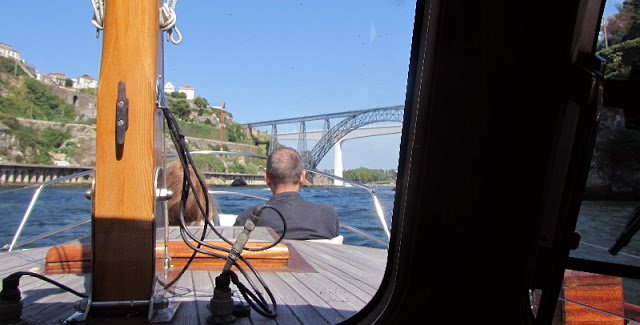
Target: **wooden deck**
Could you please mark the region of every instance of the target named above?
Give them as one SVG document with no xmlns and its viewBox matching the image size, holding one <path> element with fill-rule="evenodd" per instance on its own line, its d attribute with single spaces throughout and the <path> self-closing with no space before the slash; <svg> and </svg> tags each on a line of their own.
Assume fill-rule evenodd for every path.
<svg viewBox="0 0 640 325">
<path fill-rule="evenodd" d="M 383 276 L 387 254 L 385 250 L 371 248 L 302 241 L 286 241 L 282 242 L 291 248 L 291 253 L 303 259 L 303 265 L 293 265 L 287 268 L 263 268 L 259 273 L 275 297 L 278 307 L 278 316 L 274 319 L 265 318 L 252 310 L 250 318 L 238 318 L 235 324 L 333 324 L 345 320 L 365 306 L 377 290 Z M 80 298 L 40 279 L 24 275 L 19 282 L 24 305 L 21 324 L 57 324 L 74 314 L 73 304 Z M 220 267 L 213 266 L 210 271 L 200 267 L 186 272 L 174 286 L 164 294 L 171 303 L 180 303 L 173 319 L 173 324 L 205 324 L 210 313 L 207 307 L 213 294 L 214 280 L 220 273 Z M 0 252 L 0 274 L 3 278 L 16 271 L 32 271 L 44 274 L 44 259 L 50 247 L 45 247 L 11 252 Z M 91 273 L 79 274 L 52 274 L 47 276 L 83 293 L 88 292 L 91 285 Z M 222 235 L 237 234 L 240 229 L 228 228 Z M 180 232 L 173 230 L 170 237 L 177 238 Z M 242 283 L 248 285 L 247 281 L 237 272 Z M 169 274 L 178 272 L 181 268 L 177 266 Z M 264 238 L 264 233 L 255 236 Z"/>
</svg>

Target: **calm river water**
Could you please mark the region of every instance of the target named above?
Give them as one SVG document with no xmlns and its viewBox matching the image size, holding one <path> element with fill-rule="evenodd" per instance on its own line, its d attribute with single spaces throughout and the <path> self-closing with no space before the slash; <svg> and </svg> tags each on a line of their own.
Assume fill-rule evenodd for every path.
<svg viewBox="0 0 640 325">
<path fill-rule="evenodd" d="M 636 202 L 594 202 L 588 201 L 583 203 L 580 213 L 577 229 L 582 238 L 579 249 L 573 251 L 571 256 L 632 265 L 640 265 L 640 233 L 614 257 L 607 252 L 628 220 Z M 43 190 L 19 240 L 21 242 L 53 230 L 90 218 L 90 202 L 83 196 L 88 187 L 48 187 Z M 306 199 L 332 205 L 337 209 L 340 216 L 341 224 L 357 228 L 386 242 L 386 236 L 376 216 L 371 196 L 367 191 L 353 187 L 338 188 L 328 187 L 304 187 L 300 194 Z M 14 187 L 2 187 L 0 191 L 0 246 L 10 243 L 36 188 L 22 189 Z M 217 195 L 216 200 L 223 213 L 237 214 L 249 207 L 264 202 L 256 199 L 237 196 Z M 90 223 L 83 225 L 45 239 L 39 240 L 24 247 L 45 246 L 55 244 L 90 234 Z M 395 193 L 391 187 L 379 187 L 376 194 L 382 205 L 388 224 L 390 224 Z M 383 248 L 380 244 L 340 227 L 340 232 L 345 238 L 345 244 L 369 246 Z M 259 187 L 212 187 L 211 191 L 234 191 L 266 197 L 270 197 L 270 189 Z M 640 281 L 625 280 L 625 299 L 630 302 L 640 305 Z"/>
<path fill-rule="evenodd" d="M 38 200 L 26 224 L 18 242 L 21 242 L 64 226 L 73 224 L 90 218 L 90 201 L 83 196 L 89 187 L 62 187 L 46 187 L 42 190 Z M 339 188 L 325 187 L 305 187 L 300 191 L 304 199 L 333 205 L 339 213 L 341 223 L 361 230 L 385 242 L 387 238 L 375 212 L 371 195 L 363 189 L 352 187 Z M 35 188 L 24 189 L 6 187 L 0 189 L 0 246 L 10 243 L 33 196 Z M 223 213 L 236 214 L 250 207 L 265 202 L 258 199 L 238 196 L 216 195 L 216 201 Z M 67 231 L 24 246 L 24 247 L 47 246 L 90 234 L 90 224 L 85 224 Z M 390 223 L 395 193 L 391 187 L 380 187 L 375 190 L 389 224 Z M 270 189 L 262 187 L 211 187 L 210 191 L 233 191 L 267 198 L 271 196 Z M 376 247 L 385 247 L 374 241 L 356 234 L 344 228 L 340 228 L 346 244 Z"/>
</svg>

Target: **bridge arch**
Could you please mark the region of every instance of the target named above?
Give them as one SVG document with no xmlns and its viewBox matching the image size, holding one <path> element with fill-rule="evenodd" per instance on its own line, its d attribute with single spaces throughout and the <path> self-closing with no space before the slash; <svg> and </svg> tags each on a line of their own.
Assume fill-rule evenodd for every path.
<svg viewBox="0 0 640 325">
<path fill-rule="evenodd" d="M 314 147 L 309 154 L 302 154 L 305 161 L 305 165 L 312 168 L 316 167 L 328 152 L 337 142 L 348 134 L 356 129 L 366 125 L 381 122 L 402 122 L 404 110 L 404 106 L 394 106 L 394 107 L 370 109 L 370 110 L 355 111 L 349 116 L 328 130 Z"/>
</svg>

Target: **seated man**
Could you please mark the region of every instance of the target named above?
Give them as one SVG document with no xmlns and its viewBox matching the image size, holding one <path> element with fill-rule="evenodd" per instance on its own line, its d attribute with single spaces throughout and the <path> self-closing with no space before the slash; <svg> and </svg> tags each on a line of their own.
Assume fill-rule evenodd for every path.
<svg viewBox="0 0 640 325">
<path fill-rule="evenodd" d="M 166 167 L 166 187 L 173 191 L 173 196 L 168 202 L 168 206 L 169 226 L 180 226 L 180 203 L 182 195 L 182 189 L 184 173 L 182 165 L 179 160 L 169 163 Z M 196 200 L 196 195 L 202 205 L 203 210 L 206 211 L 205 202 L 205 196 L 209 194 L 207 190 L 203 189 L 198 180 L 199 176 L 204 181 L 202 174 L 198 171 L 198 177 L 196 174 L 191 166 L 189 166 L 190 178 L 196 192 L 190 191 L 188 198 L 185 204 L 184 213 L 184 221 L 187 226 L 197 226 L 204 225 L 204 219 Z M 218 213 L 214 208 L 213 197 L 209 196 L 209 218 L 216 225 L 218 222 Z"/>
<path fill-rule="evenodd" d="M 294 149 L 284 147 L 276 150 L 268 156 L 265 179 L 273 194 L 272 198 L 266 203 L 279 211 L 286 221 L 287 227 L 285 238 L 292 239 L 329 239 L 338 236 L 339 221 L 337 211 L 333 207 L 303 200 L 299 192 L 305 178 L 305 173 L 301 156 Z M 283 232 L 283 222 L 279 215 L 272 209 L 268 208 L 263 210 L 256 226 L 262 226 L 271 227 L 280 236 Z M 243 226 L 254 208 L 250 208 L 241 213 L 235 221 L 235 226 Z"/>
</svg>

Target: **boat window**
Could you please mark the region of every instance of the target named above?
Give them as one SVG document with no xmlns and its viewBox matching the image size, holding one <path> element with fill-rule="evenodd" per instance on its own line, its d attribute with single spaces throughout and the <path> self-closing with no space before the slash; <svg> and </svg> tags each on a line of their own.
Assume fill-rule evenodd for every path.
<svg viewBox="0 0 640 325">
<path fill-rule="evenodd" d="M 402 121 L 404 109 L 415 4 L 409 1 L 299 2 L 265 3 L 182 3 L 175 8 L 180 18 L 177 24 L 184 39 L 177 47 L 168 43 L 164 46 L 165 66 L 165 82 L 175 86 L 188 84 L 214 108 L 222 108 L 225 112 L 221 118 L 248 126 L 252 133 L 241 134 L 227 128 L 223 137 L 238 137 L 241 142 L 250 145 L 258 144 L 254 154 L 266 155 L 276 146 L 289 146 L 300 152 L 307 167 L 321 172 L 307 171 L 307 185 L 301 192 L 303 198 L 332 205 L 338 210 L 341 226 L 339 230 L 346 244 L 387 249 L 396 182 Z M 196 158 L 197 167 L 204 173 L 217 172 L 222 168 L 227 172 L 263 175 L 265 160 L 248 157 L 231 156 L 221 161 L 217 158 Z M 215 195 L 222 215 L 235 215 L 259 201 L 248 197 L 234 197 L 222 193 Z M 234 191 L 255 196 L 271 197 L 267 187 L 234 187 Z M 241 150 L 223 145 L 203 145 L 189 143 L 194 150 Z M 230 180 L 226 179 L 211 191 L 224 192 Z M 216 21 L 203 29 L 202 20 Z M 378 199 L 380 209 L 375 208 Z M 221 119 L 216 115 L 211 120 Z"/>
<path fill-rule="evenodd" d="M 216 110 L 212 123 L 232 121 L 248 128 L 247 134 L 225 127 L 223 138 L 237 137 L 240 146 L 189 144 L 195 150 L 241 151 L 243 145 L 253 154 L 266 156 L 276 147 L 285 146 L 297 149 L 307 166 L 307 179 L 300 193 L 304 199 L 333 206 L 337 210 L 340 220 L 339 232 L 343 245 L 376 250 L 367 261 L 354 261 L 356 268 L 370 269 L 375 291 L 355 283 L 354 292 L 343 292 L 347 296 L 355 293 L 360 310 L 372 297 L 384 275 L 393 210 L 415 9 L 415 2 L 399 0 L 378 1 L 295 1 L 261 3 L 236 1 L 227 3 L 212 2 L 182 3 L 177 6 L 178 24 L 184 40 L 177 46 L 165 44 L 165 82 L 176 86 L 188 84 Z M 198 169 L 206 175 L 216 175 L 210 184 L 223 225 L 230 225 L 226 219 L 264 202 L 259 197 L 270 199 L 271 192 L 264 182 L 265 161 L 257 158 L 232 155 L 209 157 L 194 155 Z M 221 168 L 227 173 L 252 174 L 243 178 L 247 183 L 236 182 L 235 177 L 218 175 Z M 185 122 L 193 118 L 184 116 Z"/>
<path fill-rule="evenodd" d="M 622 276 L 637 275 L 640 264 L 640 234 L 636 233 L 640 225 L 640 161 L 638 157 L 640 150 L 640 125 L 637 118 L 624 104 L 609 95 L 622 83 L 629 82 L 629 77 L 634 69 L 633 61 L 639 59 L 640 47 L 640 10 L 636 1 L 610 0 L 606 2 L 595 53 L 606 60 L 604 101 L 600 111 L 600 119 L 587 181 L 575 231 L 580 235 L 579 247 L 569 253 L 572 258 L 601 262 L 585 268 L 597 273 L 606 273 Z M 603 307 L 602 302 L 593 302 L 595 307 L 618 315 L 621 310 L 628 319 L 639 320 L 637 311 L 640 304 L 640 281 L 631 277 L 617 278 L 602 275 L 597 290 L 624 290 L 618 293 L 619 302 L 618 307 Z M 565 275 L 565 291 L 569 292 L 568 285 L 586 286 L 588 282 L 577 279 L 589 277 L 586 273 Z M 579 304 L 590 304 L 586 301 L 565 296 L 569 308 L 580 309 Z M 591 296 L 597 295 L 596 290 L 587 294 Z M 592 312 L 585 309 L 578 312 Z"/>
</svg>

